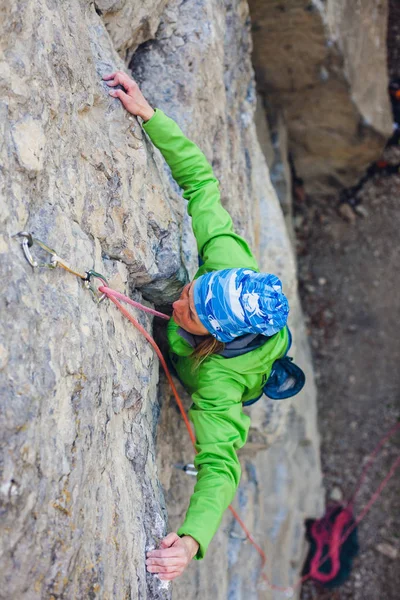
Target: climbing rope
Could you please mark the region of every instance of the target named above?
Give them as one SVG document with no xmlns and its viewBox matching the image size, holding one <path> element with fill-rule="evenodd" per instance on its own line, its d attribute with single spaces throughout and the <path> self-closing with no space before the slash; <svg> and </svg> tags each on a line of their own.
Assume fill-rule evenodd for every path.
<svg viewBox="0 0 400 600">
<path fill-rule="evenodd" d="M 164 370 L 193 445 L 196 453 L 196 439 L 185 410 L 165 360 L 156 342 L 123 305 L 119 300 L 155 316 L 169 320 L 169 316 L 136 302 L 119 292 L 109 287 L 106 278 L 92 270 L 81 272 L 74 269 L 53 250 L 45 244 L 27 232 L 21 232 L 12 237 L 22 237 L 21 245 L 26 259 L 33 268 L 41 267 L 54 269 L 60 267 L 80 278 L 92 293 L 95 300 L 99 303 L 108 298 L 145 338 L 150 343 L 157 355 Z M 318 562 L 314 569 L 321 566 L 334 555 L 370 510 L 400 465 L 400 457 L 398 457 L 383 480 L 353 523 L 340 538 L 331 541 L 329 551 Z M 312 571 L 298 579 L 294 585 L 286 587 L 274 585 L 263 571 L 268 559 L 263 550 L 257 543 L 234 508 L 230 504 L 229 509 L 245 534 L 246 538 L 253 546 L 261 558 L 261 576 L 265 583 L 273 590 L 281 592 L 289 598 L 293 596 L 296 589 L 312 576 Z M 369 457 L 356 486 L 355 492 L 344 508 L 345 511 L 350 510 L 365 479 L 367 472 L 375 461 L 378 454 L 383 446 L 400 428 L 400 423 L 397 423 L 380 441 Z M 38 263 L 31 254 L 31 248 L 35 244 L 51 256 L 50 262 Z M 102 285 L 97 288 L 94 284 L 94 279 L 99 279 Z"/>
</svg>

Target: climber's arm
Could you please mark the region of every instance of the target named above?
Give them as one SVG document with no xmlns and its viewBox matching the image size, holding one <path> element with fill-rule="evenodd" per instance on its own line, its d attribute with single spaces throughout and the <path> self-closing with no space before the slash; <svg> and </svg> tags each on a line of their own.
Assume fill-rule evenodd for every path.
<svg viewBox="0 0 400 600">
<path fill-rule="evenodd" d="M 177 124 L 157 108 L 150 120 L 143 124 L 144 129 L 151 139 L 154 145 L 159 148 L 171 170 L 173 178 L 184 191 L 183 195 L 188 201 L 188 212 L 192 219 L 192 225 L 198 247 L 198 252 L 208 271 L 229 268 L 247 267 L 258 270 L 257 263 L 246 241 L 234 232 L 231 216 L 222 206 L 220 201 L 219 182 L 215 177 L 211 166 L 202 152 L 193 142 L 186 138 Z"/>
<path fill-rule="evenodd" d="M 197 481 L 184 522 L 178 531 L 178 535 L 193 538 L 200 545 L 195 558 L 200 559 L 204 557 L 208 546 L 220 523 L 223 514 L 233 498 L 239 483 L 241 471 L 236 451 L 245 444 L 250 423 L 249 417 L 243 413 L 241 401 L 243 389 L 235 380 L 227 380 L 224 373 L 218 378 L 215 372 L 207 377 L 207 371 L 203 377 L 201 388 L 192 397 L 194 403 L 189 415 L 195 427 L 197 454 L 195 458 L 195 465 L 198 471 Z M 175 563 L 171 552 L 162 548 L 150 553 L 152 569 L 170 569 L 171 579 L 175 568 Z M 216 380 L 221 381 L 221 385 L 216 384 Z M 166 539 L 177 534 L 169 534 Z"/>
<path fill-rule="evenodd" d="M 144 97 L 135 81 L 122 71 L 102 76 L 108 85 L 114 87 L 118 85 L 124 86 L 124 90 L 119 89 L 111 90 L 110 94 L 119 99 L 127 111 L 144 119 L 143 127 L 156 147 L 160 149 L 171 170 L 173 177 L 184 191 L 184 197 L 189 201 L 188 211 L 192 219 L 193 230 L 197 241 L 199 255 L 205 264 L 205 270 L 246 267 L 258 270 L 257 262 L 252 254 L 246 241 L 234 232 L 230 215 L 221 205 L 218 181 L 204 155 L 196 145 L 184 136 L 177 124 L 159 109 L 153 110 Z"/>
<path fill-rule="evenodd" d="M 199 544 L 199 549 L 195 558 L 199 559 L 203 558 L 210 542 L 217 531 L 224 512 L 233 499 L 240 481 L 241 469 L 236 452 L 245 444 L 250 426 L 250 418 L 243 413 L 242 404 L 243 388 L 235 380 L 227 380 L 225 372 L 219 378 L 215 372 L 209 374 L 205 371 L 200 389 L 192 395 L 193 405 L 189 413 L 195 429 L 197 454 L 194 463 L 198 471 L 197 481 L 184 522 L 178 531 L 178 535 L 191 535 Z"/>
</svg>

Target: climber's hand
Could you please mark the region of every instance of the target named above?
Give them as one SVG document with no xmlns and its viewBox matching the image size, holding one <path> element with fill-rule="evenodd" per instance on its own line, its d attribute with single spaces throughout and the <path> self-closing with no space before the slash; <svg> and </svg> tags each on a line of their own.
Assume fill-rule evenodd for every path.
<svg viewBox="0 0 400 600">
<path fill-rule="evenodd" d="M 199 545 L 191 536 L 184 536 L 181 538 L 175 533 L 170 533 L 160 542 L 160 549 L 154 550 L 147 553 L 146 565 L 149 572 L 158 574 L 158 577 L 163 580 L 171 580 L 181 575 L 192 559 L 198 551 Z"/>
<path fill-rule="evenodd" d="M 111 90 L 109 94 L 116 98 L 119 98 L 127 111 L 134 115 L 139 116 L 146 121 L 153 117 L 154 111 L 148 103 L 141 92 L 137 83 L 125 73 L 121 71 L 117 71 L 110 74 L 105 74 L 102 78 L 108 86 L 114 86 L 121 85 L 124 89 Z"/>
</svg>

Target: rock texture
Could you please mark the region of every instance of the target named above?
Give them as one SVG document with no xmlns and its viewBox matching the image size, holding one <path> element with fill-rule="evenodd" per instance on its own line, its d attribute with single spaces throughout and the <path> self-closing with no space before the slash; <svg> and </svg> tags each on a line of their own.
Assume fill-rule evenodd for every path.
<svg viewBox="0 0 400 600">
<path fill-rule="evenodd" d="M 386 39 L 387 17 L 387 0 L 291 0 L 249 0 L 253 26 L 254 48 L 253 58 L 258 84 L 268 106 L 269 118 L 275 122 L 284 117 L 288 130 L 289 148 L 297 174 L 305 181 L 307 191 L 316 195 L 331 194 L 341 188 L 354 185 L 370 163 L 378 158 L 392 130 L 388 91 Z"/>
<path fill-rule="evenodd" d="M 1 198 L 0 271 L 2 277 L 0 343 L 2 559 L 0 597 L 31 600 L 55 598 L 74 599 L 171 598 L 171 590 L 145 571 L 144 554 L 167 530 L 162 483 L 168 504 L 169 529 L 177 527 L 190 497 L 191 480 L 172 466 L 177 462 L 191 462 L 193 453 L 163 379 L 157 397 L 158 365 L 149 346 L 109 303 L 96 304 L 78 278 L 61 269 L 31 268 L 24 258 L 16 232 L 30 230 L 80 270 L 93 268 L 107 276 L 113 286 L 141 301 L 158 304 L 172 301 L 196 266 L 196 249 L 182 201 L 160 157 L 137 124 L 107 92 L 100 75 L 128 63 L 151 101 L 170 114 L 205 151 L 221 181 L 222 200 L 232 213 L 237 230 L 249 239 L 263 268 L 281 275 L 292 304 L 291 323 L 295 338 L 295 355 L 308 374 L 308 388 L 293 404 L 262 401 L 251 410 L 253 428 L 243 454 L 243 481 L 236 501 L 242 515 L 269 556 L 269 569 L 277 584 L 291 584 L 301 568 L 303 519 L 319 512 L 321 496 L 313 378 L 297 295 L 295 264 L 283 218 L 257 138 L 254 122 L 255 92 L 250 56 L 251 47 L 249 9 L 245 1 L 193 0 L 181 3 L 150 0 L 139 7 L 131 0 L 89 2 L 84 0 L 15 0 L 2 7 L 1 103 Z M 205 561 L 192 564 L 186 575 L 174 587 L 173 598 L 273 598 L 259 583 L 259 560 L 227 514 Z M 151 331 L 151 318 L 140 313 L 139 321 Z M 35 246 L 32 251 L 40 260 L 49 258 Z"/>
</svg>

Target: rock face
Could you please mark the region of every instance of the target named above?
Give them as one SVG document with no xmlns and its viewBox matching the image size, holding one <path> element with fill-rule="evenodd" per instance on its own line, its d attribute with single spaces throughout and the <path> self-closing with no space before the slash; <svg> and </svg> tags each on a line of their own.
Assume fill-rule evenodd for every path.
<svg viewBox="0 0 400 600">
<path fill-rule="evenodd" d="M 284 0 L 249 0 L 253 26 L 254 49 L 253 58 L 259 88 L 268 107 L 269 117 L 274 123 L 284 117 L 288 130 L 289 148 L 297 174 L 304 180 L 308 192 L 315 194 L 330 194 L 341 188 L 354 185 L 370 163 L 378 158 L 392 130 L 392 121 L 388 93 L 386 41 L 387 15 L 387 0 Z"/>
<path fill-rule="evenodd" d="M 294 402 L 274 403 L 264 398 L 250 410 L 253 425 L 242 455 L 243 479 L 235 504 L 267 554 L 274 583 L 292 585 L 302 565 L 304 519 L 320 512 L 321 494 L 313 378 L 297 294 L 295 262 L 283 219 L 254 126 L 255 89 L 250 58 L 251 43 L 248 7 L 245 1 L 191 0 L 185 3 L 150 0 L 138 8 L 133 0 L 88 2 L 84 0 L 15 0 L 2 8 L 1 110 L 1 200 L 0 269 L 2 278 L 0 340 L 0 375 L 2 466 L 1 493 L 2 525 L 1 598 L 32 600 L 48 598 L 83 599 L 206 598 L 275 597 L 259 587 L 259 559 L 227 513 L 205 561 L 193 564 L 172 590 L 145 571 L 144 552 L 180 522 L 187 506 L 192 480 L 172 465 L 192 461 L 193 452 L 163 378 L 158 388 L 158 363 L 147 343 L 108 301 L 97 305 L 78 277 L 59 269 L 31 268 L 24 258 L 16 232 L 31 231 L 81 272 L 92 267 L 108 278 L 112 286 L 152 305 L 171 302 L 194 271 L 197 255 L 184 204 L 160 157 L 138 125 L 108 93 L 100 75 L 129 64 L 151 102 L 165 110 L 203 148 L 221 182 L 222 201 L 230 211 L 238 231 L 247 237 L 259 258 L 261 268 L 282 277 L 292 307 L 290 324 L 295 338 L 294 354 L 309 376 L 307 388 Z M 35 245 L 30 251 L 41 262 L 50 258 Z M 138 320 L 151 332 L 151 318 L 141 313 Z"/>
</svg>

